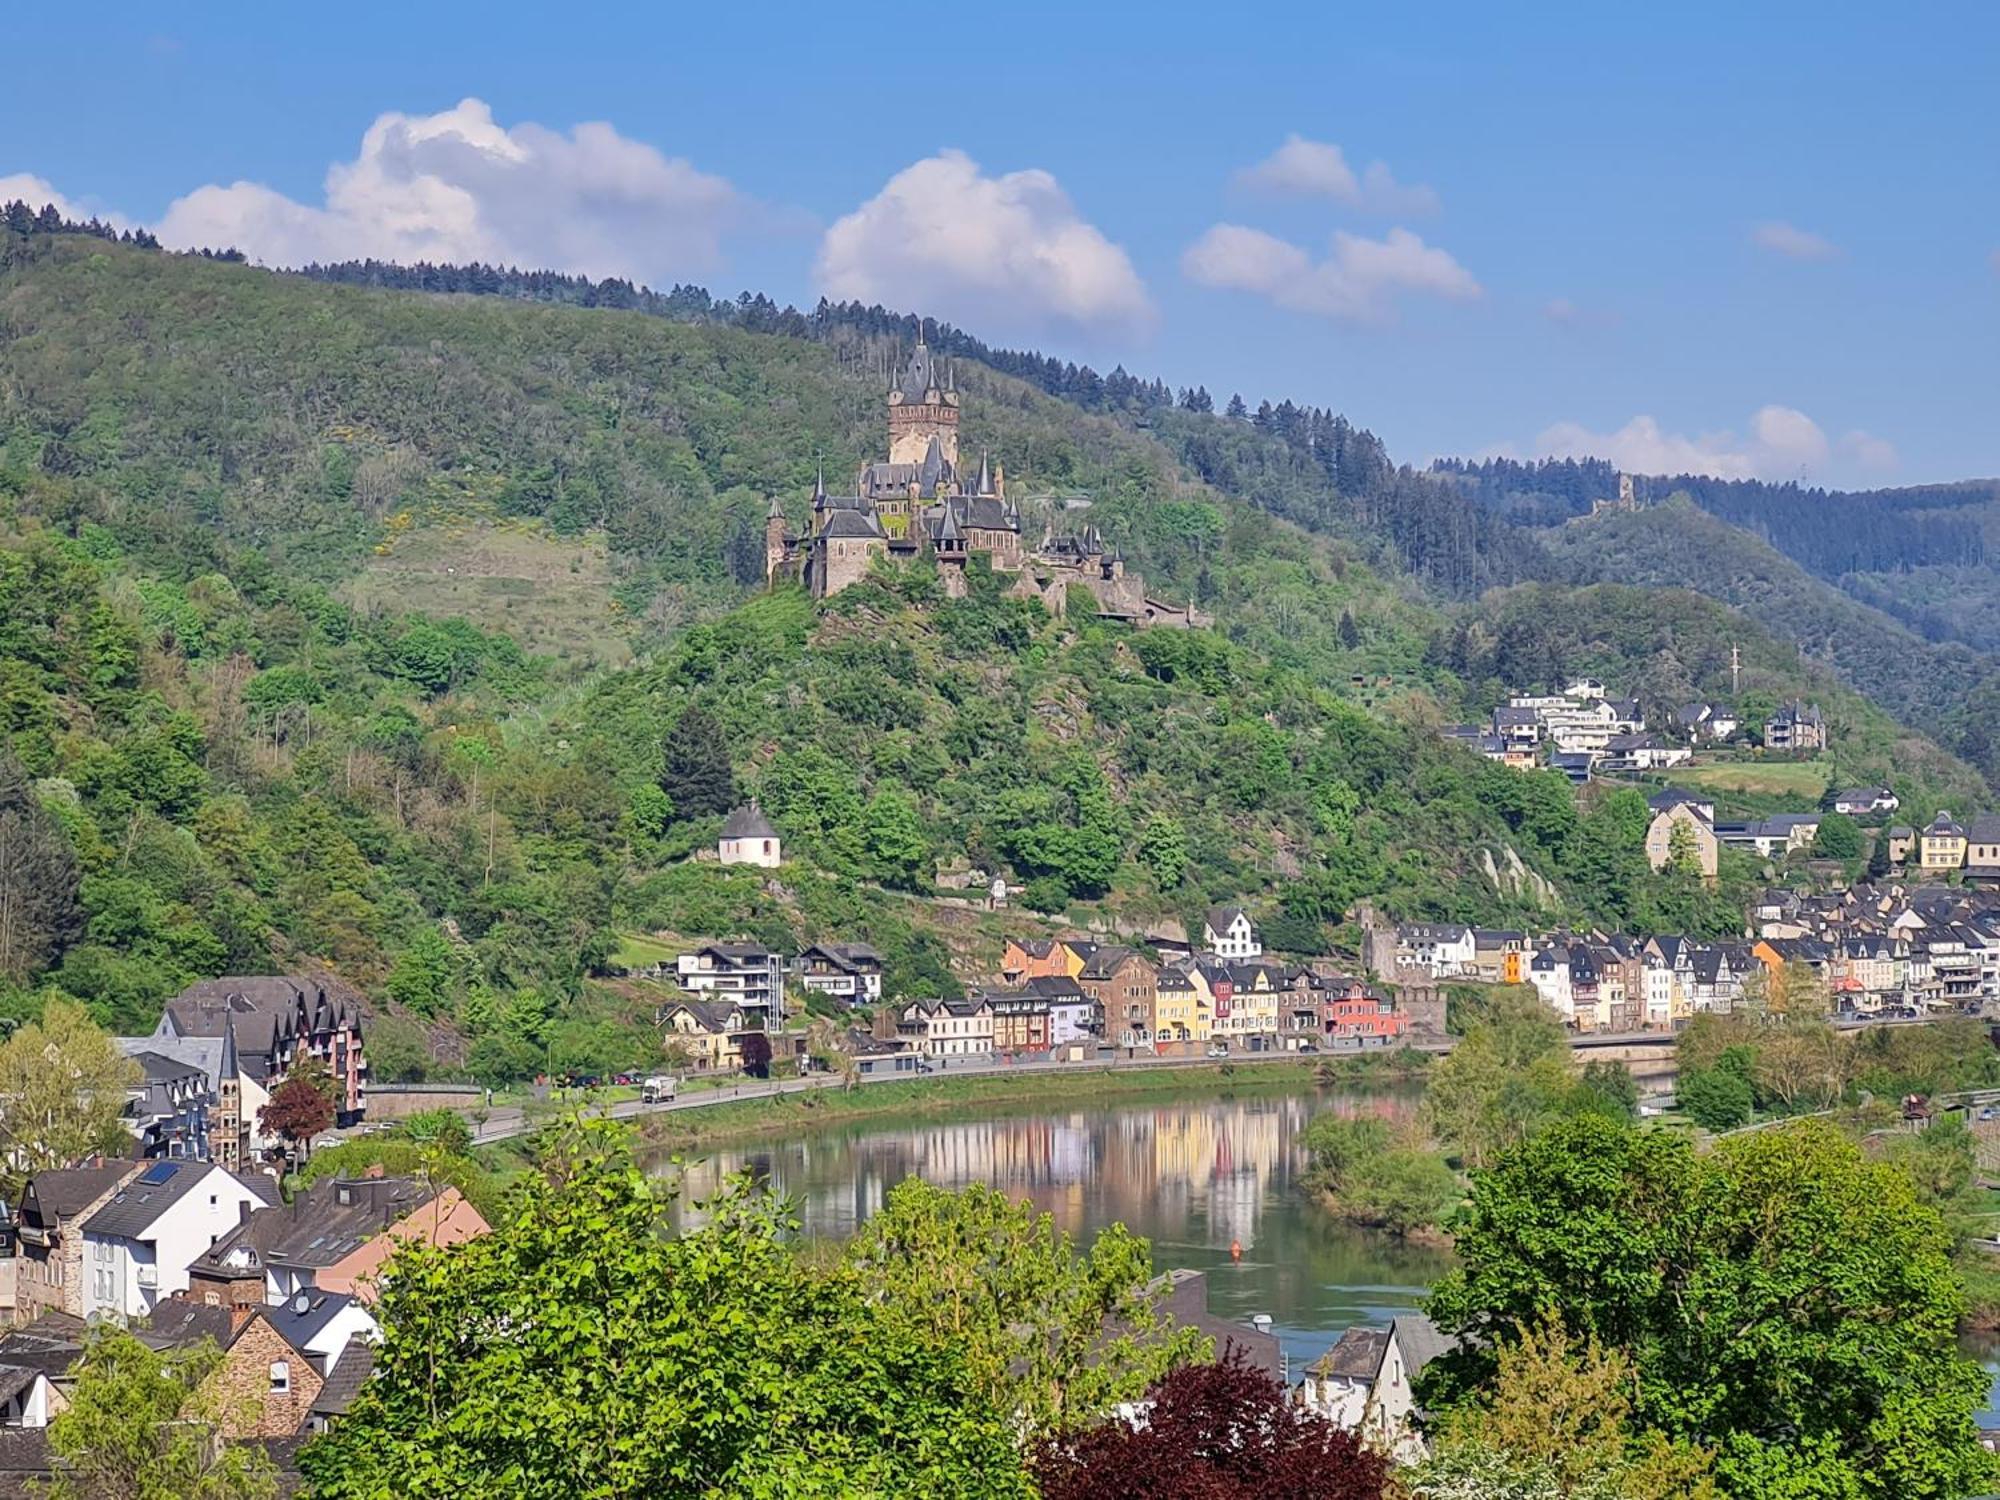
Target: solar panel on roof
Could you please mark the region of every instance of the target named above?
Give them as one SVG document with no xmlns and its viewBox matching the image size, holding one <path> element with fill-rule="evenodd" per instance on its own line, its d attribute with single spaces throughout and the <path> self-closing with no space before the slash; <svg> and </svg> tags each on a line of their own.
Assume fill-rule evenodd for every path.
<svg viewBox="0 0 2000 1500">
<path fill-rule="evenodd" d="M 141 1184 L 161 1184 L 172 1178 L 177 1170 L 178 1164 L 171 1161 L 161 1161 L 147 1168 L 138 1179 Z"/>
</svg>

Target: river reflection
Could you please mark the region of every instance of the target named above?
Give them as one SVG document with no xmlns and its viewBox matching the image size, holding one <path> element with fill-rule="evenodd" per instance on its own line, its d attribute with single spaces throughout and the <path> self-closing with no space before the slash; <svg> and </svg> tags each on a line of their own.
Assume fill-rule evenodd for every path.
<svg viewBox="0 0 2000 1500">
<path fill-rule="evenodd" d="M 697 1202 L 713 1194 L 726 1176 L 746 1171 L 794 1198 L 808 1236 L 844 1239 L 881 1206 L 890 1188 L 912 1174 L 949 1188 L 981 1181 L 1031 1201 L 1081 1238 L 1118 1221 L 1151 1240 L 1157 1264 L 1208 1271 L 1212 1312 L 1235 1320 L 1270 1313 L 1294 1371 L 1326 1349 L 1345 1327 L 1411 1309 L 1449 1262 L 1447 1255 L 1337 1224 L 1307 1200 L 1296 1181 L 1304 1160 L 1299 1138 L 1310 1118 L 1323 1111 L 1401 1118 L 1416 1106 L 1408 1092 L 1304 1090 L 1119 1107 L 986 1110 L 960 1118 L 891 1118 L 718 1150 L 682 1167 L 682 1221 L 699 1222 Z M 1240 1262 L 1231 1261 L 1232 1241 L 1243 1248 Z"/>
</svg>

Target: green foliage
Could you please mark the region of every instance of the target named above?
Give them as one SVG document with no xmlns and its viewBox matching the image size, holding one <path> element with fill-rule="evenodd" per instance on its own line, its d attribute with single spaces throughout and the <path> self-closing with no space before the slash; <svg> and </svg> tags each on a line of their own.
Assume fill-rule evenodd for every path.
<svg viewBox="0 0 2000 1500">
<path fill-rule="evenodd" d="M 1584 1114 L 1557 1122 L 1475 1175 L 1469 1203 L 1453 1223 L 1461 1265 L 1436 1287 L 1429 1309 L 1442 1328 L 1467 1340 L 1426 1373 L 1426 1399 L 1450 1408 L 1473 1400 L 1522 1329 L 1547 1316 L 1617 1352 L 1634 1367 L 1634 1429 L 1713 1450 L 1722 1492 L 1762 1500 L 1806 1494 L 1965 1497 L 1981 1493 L 1993 1475 L 1974 1423 L 1987 1378 L 1953 1343 L 1965 1296 L 1950 1263 L 1951 1234 L 1896 1167 L 1870 1163 L 1829 1125 L 1805 1120 L 1729 1140 L 1703 1156 L 1684 1138 Z"/>
<path fill-rule="evenodd" d="M 728 748 L 719 725 L 700 709 L 687 709 L 675 721 L 665 739 L 659 789 L 666 797 L 675 817 L 692 818 L 728 812 L 736 801 Z"/>
<path fill-rule="evenodd" d="M 1728 1130 L 1748 1123 L 1754 1110 L 1754 1090 L 1749 1074 L 1749 1056 L 1746 1049 L 1732 1049 L 1716 1067 L 1682 1074 L 1677 1085 L 1677 1098 L 1681 1109 L 1694 1123 L 1712 1131 Z"/>
<path fill-rule="evenodd" d="M 1846 860 L 1858 858 L 1862 852 L 1863 836 L 1859 826 L 1852 817 L 1836 812 L 1827 812 L 1821 818 L 1812 847 L 1813 856 L 1820 858 Z"/>
<path fill-rule="evenodd" d="M 48 1424 L 49 1451 L 58 1462 L 47 1494 L 54 1500 L 102 1500 L 109 1496 L 173 1497 L 177 1500 L 268 1500 L 278 1494 L 276 1474 L 262 1449 L 223 1441 L 222 1432 L 241 1415 L 226 1406 L 221 1391 L 205 1384 L 223 1360 L 220 1350 L 206 1340 L 192 1347 L 155 1352 L 136 1336 L 109 1324 L 90 1329 L 83 1356 L 71 1373 L 65 1408 Z"/>
<path fill-rule="evenodd" d="M 661 1234 L 662 1190 L 635 1169 L 611 1126 L 564 1128 L 550 1145 L 549 1178 L 517 1198 L 513 1218 L 495 1233 L 445 1251 L 414 1245 L 399 1252 L 377 1309 L 385 1330 L 373 1378 L 346 1419 L 300 1455 L 315 1494 L 334 1500 L 390 1494 L 513 1494 L 531 1500 L 683 1493 L 769 1497 L 866 1493 L 885 1497 L 953 1494 L 1031 1496 L 1005 1413 L 969 1378 L 962 1350 L 882 1306 L 851 1270 L 808 1265 L 792 1251 L 783 1207 L 738 1185 L 712 1206 L 708 1227 L 673 1239 Z"/>
<path fill-rule="evenodd" d="M 1154 1279 L 1148 1243 L 1113 1224 L 1080 1253 L 1050 1216 L 979 1183 L 953 1193 L 913 1177 L 892 1188 L 882 1210 L 868 1221 L 849 1249 L 848 1262 L 874 1302 L 884 1329 L 897 1343 L 936 1344 L 960 1351 L 973 1390 L 991 1409 L 1011 1413 L 1018 1432 L 1028 1438 L 1107 1417 L 1117 1402 L 1133 1400 L 1173 1365 L 1210 1356 L 1209 1340 L 1193 1330 L 1175 1330 L 1160 1307 L 1165 1288 Z"/>
</svg>

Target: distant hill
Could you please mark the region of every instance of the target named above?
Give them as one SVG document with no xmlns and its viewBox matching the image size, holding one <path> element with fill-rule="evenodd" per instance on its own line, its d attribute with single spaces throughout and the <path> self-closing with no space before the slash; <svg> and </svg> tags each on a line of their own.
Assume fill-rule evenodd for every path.
<svg viewBox="0 0 2000 1500">
<path fill-rule="evenodd" d="M 2000 746 L 1991 729 L 2000 708 L 2000 660 L 1961 644 L 1928 642 L 1908 627 L 1816 578 L 1757 536 L 1729 524 L 1681 498 L 1633 512 L 1608 511 L 1545 534 L 1544 544 L 1566 575 L 1575 581 L 1689 589 L 1738 608 L 1809 661 L 1820 663 L 1910 727 L 1933 738 L 1993 780 L 2000 772 Z"/>
<path fill-rule="evenodd" d="M 1673 476 L 1631 476 L 1636 497 L 1644 505 L 1684 496 L 1712 515 L 1755 534 L 1821 580 L 1892 616 L 1931 641 L 1958 640 L 1986 651 L 2000 644 L 2000 479 L 1850 492 L 1684 474 Z M 1618 471 L 1604 460 L 1495 460 L 1438 462 L 1431 472 L 1487 511 L 1525 529 L 1552 527 L 1591 514 L 1594 503 L 1618 494 Z"/>
</svg>

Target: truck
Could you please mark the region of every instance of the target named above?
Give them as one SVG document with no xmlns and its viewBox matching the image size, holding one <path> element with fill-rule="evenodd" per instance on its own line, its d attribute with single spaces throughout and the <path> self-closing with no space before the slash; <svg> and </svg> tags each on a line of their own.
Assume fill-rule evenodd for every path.
<svg viewBox="0 0 2000 1500">
<path fill-rule="evenodd" d="M 678 1085 L 677 1077 L 658 1075 L 646 1078 L 641 1087 L 641 1099 L 643 1103 L 651 1104 L 672 1102 L 676 1098 Z"/>
</svg>

